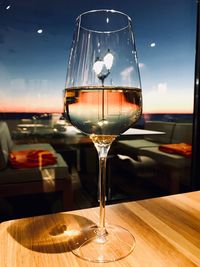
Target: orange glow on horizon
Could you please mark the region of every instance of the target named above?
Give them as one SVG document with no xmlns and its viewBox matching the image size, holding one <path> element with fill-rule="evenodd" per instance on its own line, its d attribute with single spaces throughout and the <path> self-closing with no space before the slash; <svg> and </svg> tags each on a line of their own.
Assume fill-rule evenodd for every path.
<svg viewBox="0 0 200 267">
<path fill-rule="evenodd" d="M 63 113 L 63 109 L 55 108 L 56 109 L 52 108 L 32 108 L 30 107 L 29 109 L 20 107 L 13 108 L 15 107 L 10 108 L 8 106 L 7 108 L 6 108 L 1 109 L 0 107 L 0 113 Z"/>
<path fill-rule="evenodd" d="M 48 100 L 45 98 L 38 99 L 34 98 L 29 99 L 25 98 L 26 99 L 20 98 L 15 99 L 10 98 L 2 99 L 0 107 L 0 112 L 3 113 L 63 113 L 64 108 L 63 97 L 49 97 Z M 193 97 L 187 95 L 179 101 L 177 103 L 177 97 L 176 95 L 170 98 L 165 95 L 161 98 L 156 95 L 158 97 L 154 100 L 155 94 L 149 95 L 143 97 L 143 114 L 193 114 Z M 111 107 L 115 102 L 120 100 L 117 98 L 112 96 L 111 99 L 112 100 Z M 98 97 L 93 97 L 96 99 Z"/>
<path fill-rule="evenodd" d="M 0 113 L 63 113 L 63 109 L 61 108 L 40 108 L 32 108 L 30 107 L 29 109 L 21 107 L 16 107 L 16 108 L 12 106 L 13 107 L 0 108 Z M 193 110 L 183 109 L 179 110 L 175 110 L 169 109 L 171 110 L 145 110 L 143 111 L 143 115 L 148 114 L 193 114 Z"/>
<path fill-rule="evenodd" d="M 143 115 L 148 114 L 193 114 L 193 110 L 191 109 L 162 109 L 164 110 L 158 109 L 159 110 L 153 109 L 155 110 L 143 110 Z"/>
</svg>

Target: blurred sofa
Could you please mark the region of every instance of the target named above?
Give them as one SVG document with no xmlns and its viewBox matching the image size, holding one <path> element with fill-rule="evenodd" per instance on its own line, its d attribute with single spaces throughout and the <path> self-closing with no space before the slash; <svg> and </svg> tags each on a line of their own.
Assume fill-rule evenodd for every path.
<svg viewBox="0 0 200 267">
<path fill-rule="evenodd" d="M 72 184 L 71 177 L 68 170 L 68 165 L 63 159 L 61 155 L 57 153 L 51 145 L 47 143 L 39 144 L 28 144 L 18 145 L 14 143 L 12 139 L 6 122 L 0 120 L 0 198 L 7 197 L 23 195 L 39 193 L 61 192 L 62 198 L 62 206 L 63 210 L 68 210 L 72 209 Z M 47 150 L 53 153 L 56 158 L 56 164 L 40 167 L 26 168 L 22 168 L 16 169 L 11 166 L 9 160 L 9 155 L 11 151 L 38 150 L 38 149 Z"/>
<path fill-rule="evenodd" d="M 140 177 L 148 177 L 152 182 L 156 182 L 160 186 L 166 188 L 171 193 L 177 193 L 181 191 L 181 185 L 190 188 L 190 179 L 191 159 L 180 155 L 163 152 L 159 150 L 159 145 L 164 144 L 168 144 L 187 143 L 192 144 L 192 123 L 186 123 L 155 121 L 147 121 L 145 124 L 145 129 L 163 132 L 165 134 L 152 135 L 148 135 L 140 139 L 126 140 L 118 141 L 115 151 L 118 155 L 122 162 L 121 166 L 127 171 L 128 171 L 133 175 Z"/>
</svg>

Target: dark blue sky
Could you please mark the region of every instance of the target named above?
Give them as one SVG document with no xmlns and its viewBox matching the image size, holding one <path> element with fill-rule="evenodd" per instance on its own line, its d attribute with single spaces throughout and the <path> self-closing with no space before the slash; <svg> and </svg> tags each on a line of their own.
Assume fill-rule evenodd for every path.
<svg viewBox="0 0 200 267">
<path fill-rule="evenodd" d="M 32 1 L 22 0 L 1 0 L 0 5 L 0 112 L 9 111 L 62 111 L 62 93 L 65 83 L 67 61 L 76 17 L 81 13 L 89 10 L 102 8 L 119 10 L 129 15 L 132 19 L 138 54 L 143 88 L 144 102 L 144 112 L 192 112 L 193 98 L 194 65 L 196 20 L 196 0 L 104 0 L 100 1 L 88 0 L 36 0 Z M 38 33 L 39 28 L 43 33 Z"/>
</svg>

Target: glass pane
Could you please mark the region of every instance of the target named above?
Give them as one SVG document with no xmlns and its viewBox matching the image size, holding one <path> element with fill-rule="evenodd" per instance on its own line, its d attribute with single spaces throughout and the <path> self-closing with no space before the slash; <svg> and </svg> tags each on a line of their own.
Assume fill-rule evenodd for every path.
<svg viewBox="0 0 200 267">
<path fill-rule="evenodd" d="M 74 167 L 79 175 L 81 180 L 89 195 L 97 199 L 94 188 L 97 171 L 97 167 L 90 162 L 95 162 L 95 155 L 86 136 L 77 135 L 76 131 L 60 119 L 63 111 L 63 95 L 65 87 L 67 62 L 70 49 L 75 19 L 80 14 L 91 9 L 114 9 L 126 13 L 132 18 L 140 69 L 143 93 L 143 117 L 136 126 L 140 130 L 149 130 L 165 132 L 165 135 L 140 136 L 138 141 L 135 136 L 122 137 L 116 145 L 108 162 L 110 169 L 108 173 L 108 194 L 112 200 L 129 198 L 136 199 L 190 190 L 190 173 L 191 159 L 184 156 L 178 160 L 169 158 L 179 156 L 166 153 L 161 160 L 159 145 L 165 143 L 191 143 L 194 90 L 194 80 L 196 29 L 196 0 L 142 0 L 138 1 L 126 0 L 122 1 L 110 0 L 92 1 L 94 0 L 55 1 L 51 0 L 19 1 L 2 0 L 0 4 L 0 119 L 7 121 L 13 138 L 19 142 L 39 142 L 44 141 L 53 144 L 58 151 L 63 151 L 66 161 Z M 76 149 L 72 151 L 73 157 L 67 152 L 71 144 L 76 145 Z M 144 147 L 146 143 L 149 147 Z M 133 189 L 137 187 L 138 191 Z"/>
</svg>

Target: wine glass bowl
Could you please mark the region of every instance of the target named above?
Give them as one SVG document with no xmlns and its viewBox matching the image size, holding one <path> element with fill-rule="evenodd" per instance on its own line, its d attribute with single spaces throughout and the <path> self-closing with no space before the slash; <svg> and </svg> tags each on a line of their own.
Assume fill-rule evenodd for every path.
<svg viewBox="0 0 200 267">
<path fill-rule="evenodd" d="M 121 12 L 112 10 L 93 10 L 81 14 L 77 19 L 68 65 L 66 84 L 66 88 L 64 98 L 64 115 L 69 122 L 91 138 L 97 150 L 99 159 L 99 190 L 100 212 L 99 225 L 94 230 L 94 237 L 85 240 L 83 243 L 77 244 L 78 248 L 73 250 L 74 254 L 84 259 L 95 262 L 106 262 L 118 260 L 126 256 L 133 250 L 135 243 L 134 237 L 125 229 L 119 226 L 107 226 L 105 222 L 105 199 L 106 161 L 108 152 L 113 141 L 121 134 L 133 125 L 140 118 L 142 111 L 142 97 L 140 77 L 134 37 L 130 17 Z M 83 229 L 83 235 L 87 236 Z"/>
<path fill-rule="evenodd" d="M 67 89 L 65 94 L 67 106 L 67 116 L 70 122 L 76 127 L 83 132 L 90 135 L 92 134 L 101 135 L 113 135 L 117 136 L 125 131 L 134 123 L 140 118 L 141 112 L 141 90 L 137 88 L 126 88 L 114 86 L 86 86 L 82 87 L 76 87 Z"/>
</svg>

